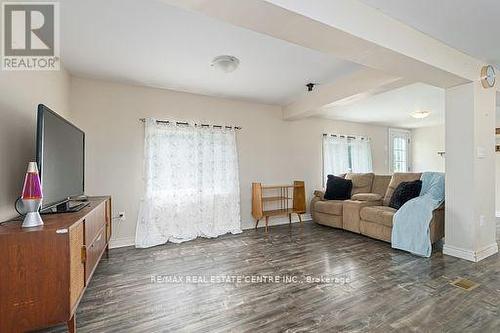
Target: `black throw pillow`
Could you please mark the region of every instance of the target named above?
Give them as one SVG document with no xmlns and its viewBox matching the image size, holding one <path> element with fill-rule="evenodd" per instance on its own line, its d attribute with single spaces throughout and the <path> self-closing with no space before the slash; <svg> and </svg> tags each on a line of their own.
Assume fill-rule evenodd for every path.
<svg viewBox="0 0 500 333">
<path fill-rule="evenodd" d="M 352 181 L 347 179 L 331 175 L 328 175 L 327 183 L 324 198 L 327 200 L 345 200 L 350 199 L 351 195 L 352 185 Z"/>
<path fill-rule="evenodd" d="M 399 209 L 408 201 L 420 195 L 422 184 L 422 180 L 415 180 L 417 181 L 402 182 L 398 185 L 394 191 L 390 201 L 389 206 L 395 209 Z"/>
</svg>

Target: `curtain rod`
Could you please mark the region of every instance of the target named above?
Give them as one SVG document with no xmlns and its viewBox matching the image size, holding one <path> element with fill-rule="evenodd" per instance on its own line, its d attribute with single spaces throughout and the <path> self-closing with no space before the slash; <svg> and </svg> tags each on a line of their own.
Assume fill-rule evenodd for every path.
<svg viewBox="0 0 500 333">
<path fill-rule="evenodd" d="M 349 135 L 345 135 L 329 134 L 323 133 L 323 136 L 328 136 L 344 138 L 352 139 L 356 139 L 358 138 L 362 140 L 366 140 L 370 139 L 368 137 L 356 136 Z"/>
<path fill-rule="evenodd" d="M 236 126 L 226 126 L 220 125 L 200 124 L 195 124 L 197 123 L 193 124 L 196 126 L 205 127 L 222 128 L 240 130 L 242 129 L 242 127 Z M 156 120 L 157 123 L 161 123 L 166 124 L 173 123 L 172 121 L 160 120 Z M 187 122 L 180 122 L 178 121 L 174 123 L 177 125 L 189 125 L 189 123 Z M 147 120 L 144 118 L 140 118 L 139 121 L 144 122 Z"/>
</svg>

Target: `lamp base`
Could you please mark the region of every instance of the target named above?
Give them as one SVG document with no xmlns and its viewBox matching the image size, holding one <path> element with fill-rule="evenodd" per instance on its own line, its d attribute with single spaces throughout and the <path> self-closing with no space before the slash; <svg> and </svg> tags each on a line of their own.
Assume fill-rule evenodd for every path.
<svg viewBox="0 0 500 333">
<path fill-rule="evenodd" d="M 40 226 L 44 224 L 42 219 L 38 211 L 34 212 L 31 212 L 27 213 L 24 219 L 22 226 L 23 228 Z"/>
</svg>

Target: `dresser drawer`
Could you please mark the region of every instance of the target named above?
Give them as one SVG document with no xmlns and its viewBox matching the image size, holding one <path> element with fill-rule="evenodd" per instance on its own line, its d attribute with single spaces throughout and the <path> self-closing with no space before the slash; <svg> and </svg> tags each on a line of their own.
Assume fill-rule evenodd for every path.
<svg viewBox="0 0 500 333">
<path fill-rule="evenodd" d="M 85 271 L 86 281 L 88 281 L 92 274 L 106 246 L 106 230 L 104 224 L 98 233 L 94 241 L 94 242 L 86 247 L 86 260 Z"/>
<path fill-rule="evenodd" d="M 98 233 L 106 223 L 105 206 L 104 202 L 93 210 L 90 214 L 85 217 L 85 243 L 88 245 L 92 244 L 96 238 Z"/>
<path fill-rule="evenodd" d="M 73 310 L 76 306 L 82 292 L 83 292 L 85 285 L 85 261 L 83 257 L 82 249 L 84 249 L 84 227 L 83 223 L 80 223 L 70 229 L 69 236 L 70 274 L 70 310 Z"/>
</svg>

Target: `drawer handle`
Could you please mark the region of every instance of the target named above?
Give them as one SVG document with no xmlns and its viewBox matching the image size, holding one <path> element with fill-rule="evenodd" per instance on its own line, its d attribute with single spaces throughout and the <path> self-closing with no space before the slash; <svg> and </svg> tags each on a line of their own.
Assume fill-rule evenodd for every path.
<svg viewBox="0 0 500 333">
<path fill-rule="evenodd" d="M 86 246 L 82 246 L 81 251 L 81 262 L 84 263 L 86 262 Z"/>
</svg>

